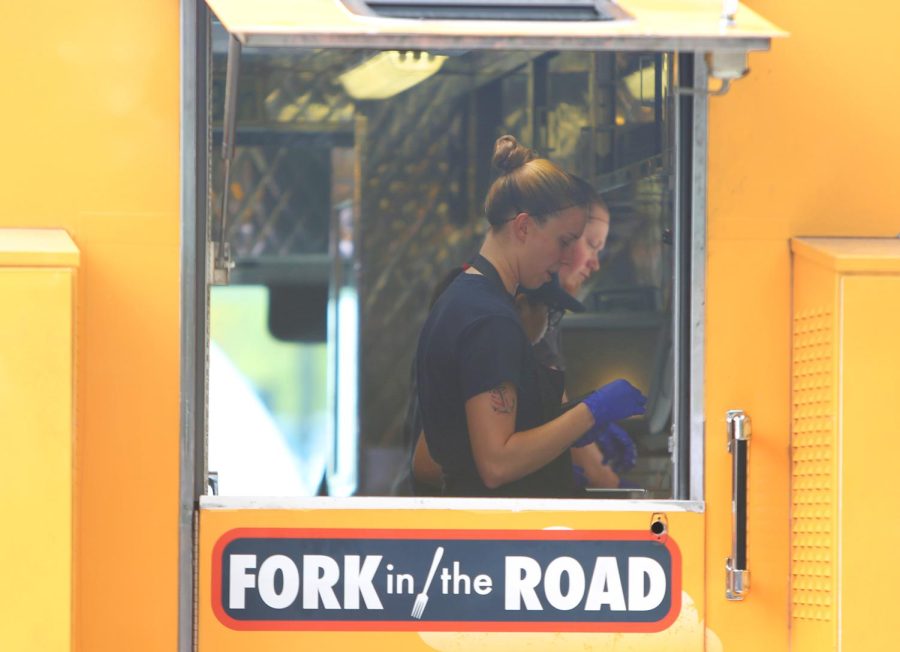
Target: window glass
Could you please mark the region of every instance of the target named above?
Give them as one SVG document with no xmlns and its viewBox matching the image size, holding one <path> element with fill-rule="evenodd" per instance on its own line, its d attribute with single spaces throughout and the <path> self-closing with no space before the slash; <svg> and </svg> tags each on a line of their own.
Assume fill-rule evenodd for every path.
<svg viewBox="0 0 900 652">
<path fill-rule="evenodd" d="M 215 388 L 233 376 L 258 399 L 247 411 L 259 415 L 261 429 L 277 430 L 291 460 L 293 494 L 386 495 L 402 491 L 410 454 L 406 425 L 412 356 L 433 287 L 446 271 L 465 262 L 477 249 L 488 228 L 481 209 L 491 179 L 490 158 L 495 138 L 509 132 L 602 191 L 613 219 L 598 271 L 578 293 L 589 311 L 564 317 L 561 326 L 569 396 L 577 396 L 617 377 L 630 378 L 649 395 L 648 415 L 625 424 L 638 448 L 638 463 L 625 478 L 649 497 L 670 498 L 672 471 L 668 440 L 672 409 L 671 286 L 674 262 L 669 247 L 673 215 L 670 129 L 666 98 L 672 66 L 669 55 L 633 53 L 464 52 L 407 53 L 349 50 L 268 53 L 245 50 L 241 69 L 237 143 L 226 232 L 237 262 L 230 288 L 215 288 L 211 300 L 210 411 L 219 410 L 223 403 Z M 253 447 L 253 432 L 218 432 L 225 425 L 243 422 L 210 415 L 210 455 L 226 446 Z M 213 134 L 220 134 L 225 48 L 215 46 Z M 212 173 L 213 207 L 219 206 L 221 177 L 217 162 Z"/>
<path fill-rule="evenodd" d="M 328 434 L 328 420 L 325 385 L 322 381 L 326 374 L 326 342 L 284 342 L 273 337 L 267 323 L 270 294 L 266 287 L 255 284 L 213 288 L 210 299 L 209 418 L 208 469 L 218 474 L 220 495 L 315 495 L 324 476 Z"/>
</svg>

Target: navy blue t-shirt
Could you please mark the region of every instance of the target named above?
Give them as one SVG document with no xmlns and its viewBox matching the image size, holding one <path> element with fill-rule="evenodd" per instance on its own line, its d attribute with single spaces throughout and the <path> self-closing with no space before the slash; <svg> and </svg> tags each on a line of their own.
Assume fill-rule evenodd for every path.
<svg viewBox="0 0 900 652">
<path fill-rule="evenodd" d="M 542 386 L 541 371 L 510 296 L 493 281 L 481 275 L 463 273 L 457 277 L 434 305 L 422 329 L 417 350 L 417 384 L 423 427 L 430 452 L 443 470 L 447 495 L 572 496 L 571 458 L 567 452 L 536 472 L 494 490 L 488 489 L 481 480 L 474 461 L 464 408 L 467 400 L 507 382 L 513 384 L 517 391 L 515 431 L 527 430 L 543 424 L 559 412 L 559 396 L 551 397 Z"/>
</svg>

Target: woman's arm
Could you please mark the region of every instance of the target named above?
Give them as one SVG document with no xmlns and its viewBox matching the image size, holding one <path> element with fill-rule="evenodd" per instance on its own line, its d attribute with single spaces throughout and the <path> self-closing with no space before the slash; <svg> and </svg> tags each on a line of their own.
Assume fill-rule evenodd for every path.
<svg viewBox="0 0 900 652">
<path fill-rule="evenodd" d="M 424 431 L 419 433 L 414 451 L 412 469 L 413 476 L 415 480 L 432 488 L 440 490 L 443 484 L 442 469 L 440 465 L 435 462 L 431 455 L 424 435 Z"/>
<path fill-rule="evenodd" d="M 525 476 L 544 466 L 566 450 L 577 439 L 593 426 L 594 420 L 587 406 L 581 403 L 553 420 L 536 428 L 520 432 L 515 431 L 517 392 L 512 383 L 505 383 L 471 398 L 465 404 L 469 434 L 474 458 L 480 477 L 487 487 L 493 489 Z"/>
<path fill-rule="evenodd" d="M 572 462 L 584 469 L 585 476 L 588 482 L 587 486 L 594 488 L 619 488 L 620 479 L 610 466 L 605 463 L 603 454 L 597 444 L 592 443 L 582 447 L 575 447 L 571 448 Z"/>
</svg>

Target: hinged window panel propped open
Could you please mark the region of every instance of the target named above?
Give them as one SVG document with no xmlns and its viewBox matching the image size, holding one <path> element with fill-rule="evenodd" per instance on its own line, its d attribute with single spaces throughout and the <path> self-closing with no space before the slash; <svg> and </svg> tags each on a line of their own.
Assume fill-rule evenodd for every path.
<svg viewBox="0 0 900 652">
<path fill-rule="evenodd" d="M 510 20 L 448 20 L 432 18 L 413 19 L 380 17 L 361 0 L 254 0 L 207 0 L 208 5 L 226 28 L 246 46 L 265 47 L 305 47 L 503 49 L 523 49 L 570 50 L 574 49 L 648 51 L 768 50 L 772 38 L 784 36 L 783 32 L 746 7 L 734 2 L 715 0 L 696 0 L 675 3 L 664 0 L 626 0 L 610 5 L 619 9 L 614 14 L 630 17 L 611 20 L 515 20 L 515 8 L 509 8 Z M 561 6 L 559 13 L 562 18 L 566 13 Z M 463 4 L 447 2 L 441 5 Z"/>
</svg>

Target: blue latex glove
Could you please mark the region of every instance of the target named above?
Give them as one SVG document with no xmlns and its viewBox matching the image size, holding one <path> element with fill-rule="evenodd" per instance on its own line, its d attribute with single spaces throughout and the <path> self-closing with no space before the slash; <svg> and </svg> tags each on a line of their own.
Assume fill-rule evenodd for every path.
<svg viewBox="0 0 900 652">
<path fill-rule="evenodd" d="M 640 391 L 624 379 L 618 379 L 592 392 L 582 401 L 589 409 L 594 419 L 596 425 L 607 424 L 637 415 L 644 414 L 645 410 L 646 399 Z"/>
<path fill-rule="evenodd" d="M 573 443 L 570 447 L 580 448 L 598 442 L 599 438 L 603 436 L 607 429 L 609 424 L 605 423 L 598 423 L 593 426 Z"/>
<path fill-rule="evenodd" d="M 604 463 L 610 466 L 615 473 L 619 475 L 635 467 L 637 457 L 636 448 L 632 439 L 624 429 L 614 423 L 608 426 L 598 437 L 596 441 L 604 456 Z"/>
<path fill-rule="evenodd" d="M 579 465 L 573 463 L 572 467 L 573 473 L 574 483 L 576 487 L 582 489 L 588 486 L 588 480 L 586 474 L 585 469 Z"/>
</svg>

